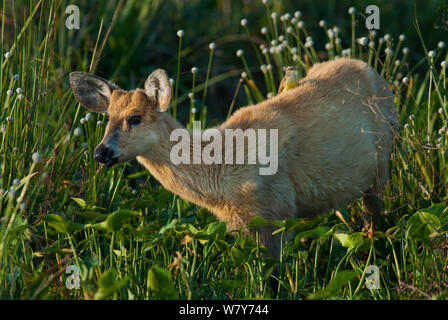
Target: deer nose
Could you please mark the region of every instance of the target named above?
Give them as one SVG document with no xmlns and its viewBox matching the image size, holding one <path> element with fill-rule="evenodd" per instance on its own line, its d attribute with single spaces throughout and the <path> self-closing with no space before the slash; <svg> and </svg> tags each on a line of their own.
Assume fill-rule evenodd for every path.
<svg viewBox="0 0 448 320">
<path fill-rule="evenodd" d="M 114 152 L 113 151 L 113 150 L 107 147 L 102 144 L 101 144 L 97 146 L 94 153 L 94 159 L 98 162 L 102 163 L 106 163 L 110 161 L 113 157 Z"/>
</svg>

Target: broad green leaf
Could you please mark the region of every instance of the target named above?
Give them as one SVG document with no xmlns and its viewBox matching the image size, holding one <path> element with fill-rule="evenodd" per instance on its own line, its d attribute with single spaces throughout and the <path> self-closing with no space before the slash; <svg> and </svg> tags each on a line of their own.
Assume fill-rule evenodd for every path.
<svg viewBox="0 0 448 320">
<path fill-rule="evenodd" d="M 330 228 L 326 226 L 319 226 L 319 227 L 309 230 L 298 233 L 295 238 L 295 243 L 298 243 L 301 239 L 310 237 L 315 238 L 320 238 L 329 233 Z"/>
<path fill-rule="evenodd" d="M 121 209 L 119 210 L 114 212 L 108 216 L 105 222 L 106 228 L 111 231 L 115 232 L 121 229 L 126 223 L 129 219 L 131 215 L 136 215 L 138 214 L 134 211 L 126 209 Z"/>
<path fill-rule="evenodd" d="M 87 205 L 86 201 L 80 198 L 78 198 L 72 197 L 71 199 L 75 201 L 81 208 L 86 208 L 87 206 Z"/>
<path fill-rule="evenodd" d="M 96 222 L 101 222 L 106 220 L 108 216 L 107 214 L 103 214 L 95 211 L 84 211 L 82 212 L 77 212 L 76 215 L 85 219 Z"/>
<path fill-rule="evenodd" d="M 298 233 L 302 232 L 316 228 L 322 220 L 323 219 L 320 218 L 312 220 L 300 219 L 291 219 L 287 220 L 287 226 L 286 224 L 287 230 L 295 229 L 293 230 Z"/>
<path fill-rule="evenodd" d="M 216 236 L 217 234 L 221 235 L 225 235 L 226 231 L 226 224 L 223 222 L 212 222 L 214 223 L 210 223 L 207 227 L 206 234 L 213 236 Z"/>
<path fill-rule="evenodd" d="M 236 268 L 240 266 L 243 262 L 245 262 L 246 257 L 244 253 L 239 249 L 235 247 L 232 247 L 230 250 L 230 263 L 232 267 L 232 268 Z"/>
<path fill-rule="evenodd" d="M 177 224 L 179 219 L 175 218 L 168 224 L 162 227 L 161 228 L 158 233 L 159 236 L 163 235 L 166 231 L 171 229 L 175 227 Z"/>
<path fill-rule="evenodd" d="M 59 232 L 66 233 L 72 233 L 73 231 L 80 230 L 84 229 L 86 227 L 84 225 L 77 223 L 71 222 L 56 214 L 48 214 L 42 217 L 41 216 L 41 220 L 46 222 L 57 231 Z"/>
<path fill-rule="evenodd" d="M 269 221 L 263 218 L 256 216 L 255 217 L 251 219 L 250 224 L 246 227 L 248 228 L 252 228 L 256 227 L 270 224 Z"/>
<path fill-rule="evenodd" d="M 86 224 L 85 226 L 86 228 L 90 228 L 92 229 L 104 231 L 108 230 L 107 226 L 105 221 L 103 221 L 103 222 L 91 224 Z"/>
<path fill-rule="evenodd" d="M 416 240 L 427 241 L 436 235 L 438 235 L 441 227 L 441 223 L 439 218 L 435 215 L 425 211 L 418 211 L 409 218 L 407 225 L 408 231 L 410 236 Z"/>
<path fill-rule="evenodd" d="M 362 232 L 356 232 L 352 233 L 340 232 L 336 231 L 334 235 L 336 239 L 340 242 L 342 246 L 346 247 L 350 250 L 363 250 L 367 249 L 370 243 L 370 239 L 364 239 L 364 235 L 366 235 Z"/>
<path fill-rule="evenodd" d="M 117 281 L 117 274 L 115 269 L 111 268 L 103 273 L 99 279 L 98 284 L 99 290 L 94 294 L 94 299 L 99 300 L 104 299 L 108 297 L 120 289 L 127 282 L 127 278 Z"/>
<path fill-rule="evenodd" d="M 336 275 L 330 282 L 327 287 L 317 291 L 306 298 L 312 300 L 318 300 L 328 298 L 335 294 L 345 285 L 350 281 L 356 278 L 358 274 L 358 272 L 351 270 L 340 270 Z"/>
<path fill-rule="evenodd" d="M 166 269 L 156 266 L 154 266 L 149 269 L 148 273 L 147 284 L 149 289 L 155 293 L 158 298 L 163 299 L 179 299 L 178 293 L 175 288 L 171 286 L 170 281 L 170 271 Z"/>
<path fill-rule="evenodd" d="M 448 213 L 448 208 L 445 203 L 437 203 L 439 204 L 435 204 L 430 207 L 420 210 L 418 211 L 422 212 L 426 212 L 434 215 L 440 218 L 446 214 Z"/>
<path fill-rule="evenodd" d="M 229 248 L 229 244 L 226 241 L 217 239 L 214 242 L 214 244 L 219 251 L 224 252 Z"/>
<path fill-rule="evenodd" d="M 159 266 L 154 266 L 149 269 L 148 274 L 148 287 L 153 291 L 159 291 L 163 290 L 164 287 L 169 286 L 170 275 L 170 271 L 164 268 L 158 267 Z"/>
</svg>

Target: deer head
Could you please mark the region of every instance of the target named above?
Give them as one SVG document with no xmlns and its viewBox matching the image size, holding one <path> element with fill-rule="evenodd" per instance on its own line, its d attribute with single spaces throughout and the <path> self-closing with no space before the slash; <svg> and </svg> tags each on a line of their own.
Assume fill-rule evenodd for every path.
<svg viewBox="0 0 448 320">
<path fill-rule="evenodd" d="M 138 89 L 131 91 L 122 90 L 117 86 L 102 78 L 81 72 L 70 72 L 70 83 L 77 101 L 82 105 L 93 112 L 107 114 L 109 119 L 102 142 L 95 148 L 94 157 L 101 165 L 110 166 L 133 159 L 151 149 L 156 147 L 159 140 L 160 120 L 164 117 L 172 96 L 172 89 L 166 72 L 161 69 L 157 69 L 148 76 L 143 89 Z"/>
</svg>

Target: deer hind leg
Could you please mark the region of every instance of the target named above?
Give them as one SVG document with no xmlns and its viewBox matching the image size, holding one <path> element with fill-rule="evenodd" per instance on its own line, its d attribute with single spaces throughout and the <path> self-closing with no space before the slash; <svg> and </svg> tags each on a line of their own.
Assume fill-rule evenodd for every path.
<svg viewBox="0 0 448 320">
<path fill-rule="evenodd" d="M 383 204 L 383 192 L 385 184 L 387 183 L 388 177 L 387 165 L 378 167 L 376 177 L 374 182 L 367 191 L 363 194 L 362 199 L 362 205 L 364 227 L 362 231 L 367 232 L 368 238 L 373 238 L 374 229 L 382 210 Z"/>
<path fill-rule="evenodd" d="M 362 204 L 363 218 L 364 226 L 363 231 L 366 232 L 369 238 L 373 238 L 374 229 L 382 209 L 383 202 L 381 196 L 381 194 L 377 194 L 374 189 L 375 188 L 371 188 L 362 196 Z"/>
</svg>

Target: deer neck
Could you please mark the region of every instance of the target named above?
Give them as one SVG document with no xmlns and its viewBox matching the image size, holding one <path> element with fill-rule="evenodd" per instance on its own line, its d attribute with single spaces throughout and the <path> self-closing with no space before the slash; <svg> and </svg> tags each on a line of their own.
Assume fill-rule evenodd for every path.
<svg viewBox="0 0 448 320">
<path fill-rule="evenodd" d="M 170 141 L 170 136 L 173 130 L 178 129 L 186 129 L 183 126 L 168 114 L 164 114 L 161 122 L 159 131 L 160 135 L 159 143 L 157 147 L 137 157 L 138 161 L 149 170 L 152 175 L 168 190 L 191 202 L 198 204 L 211 210 L 216 207 L 218 200 L 214 198 L 220 194 L 216 187 L 220 184 L 213 180 L 213 176 L 217 177 L 213 173 L 217 168 L 214 166 L 199 164 L 179 164 L 175 165 L 170 158 L 171 151 L 174 145 L 178 143 L 177 141 Z M 191 146 L 193 142 L 193 134 L 191 130 L 188 130 L 190 137 Z"/>
</svg>

